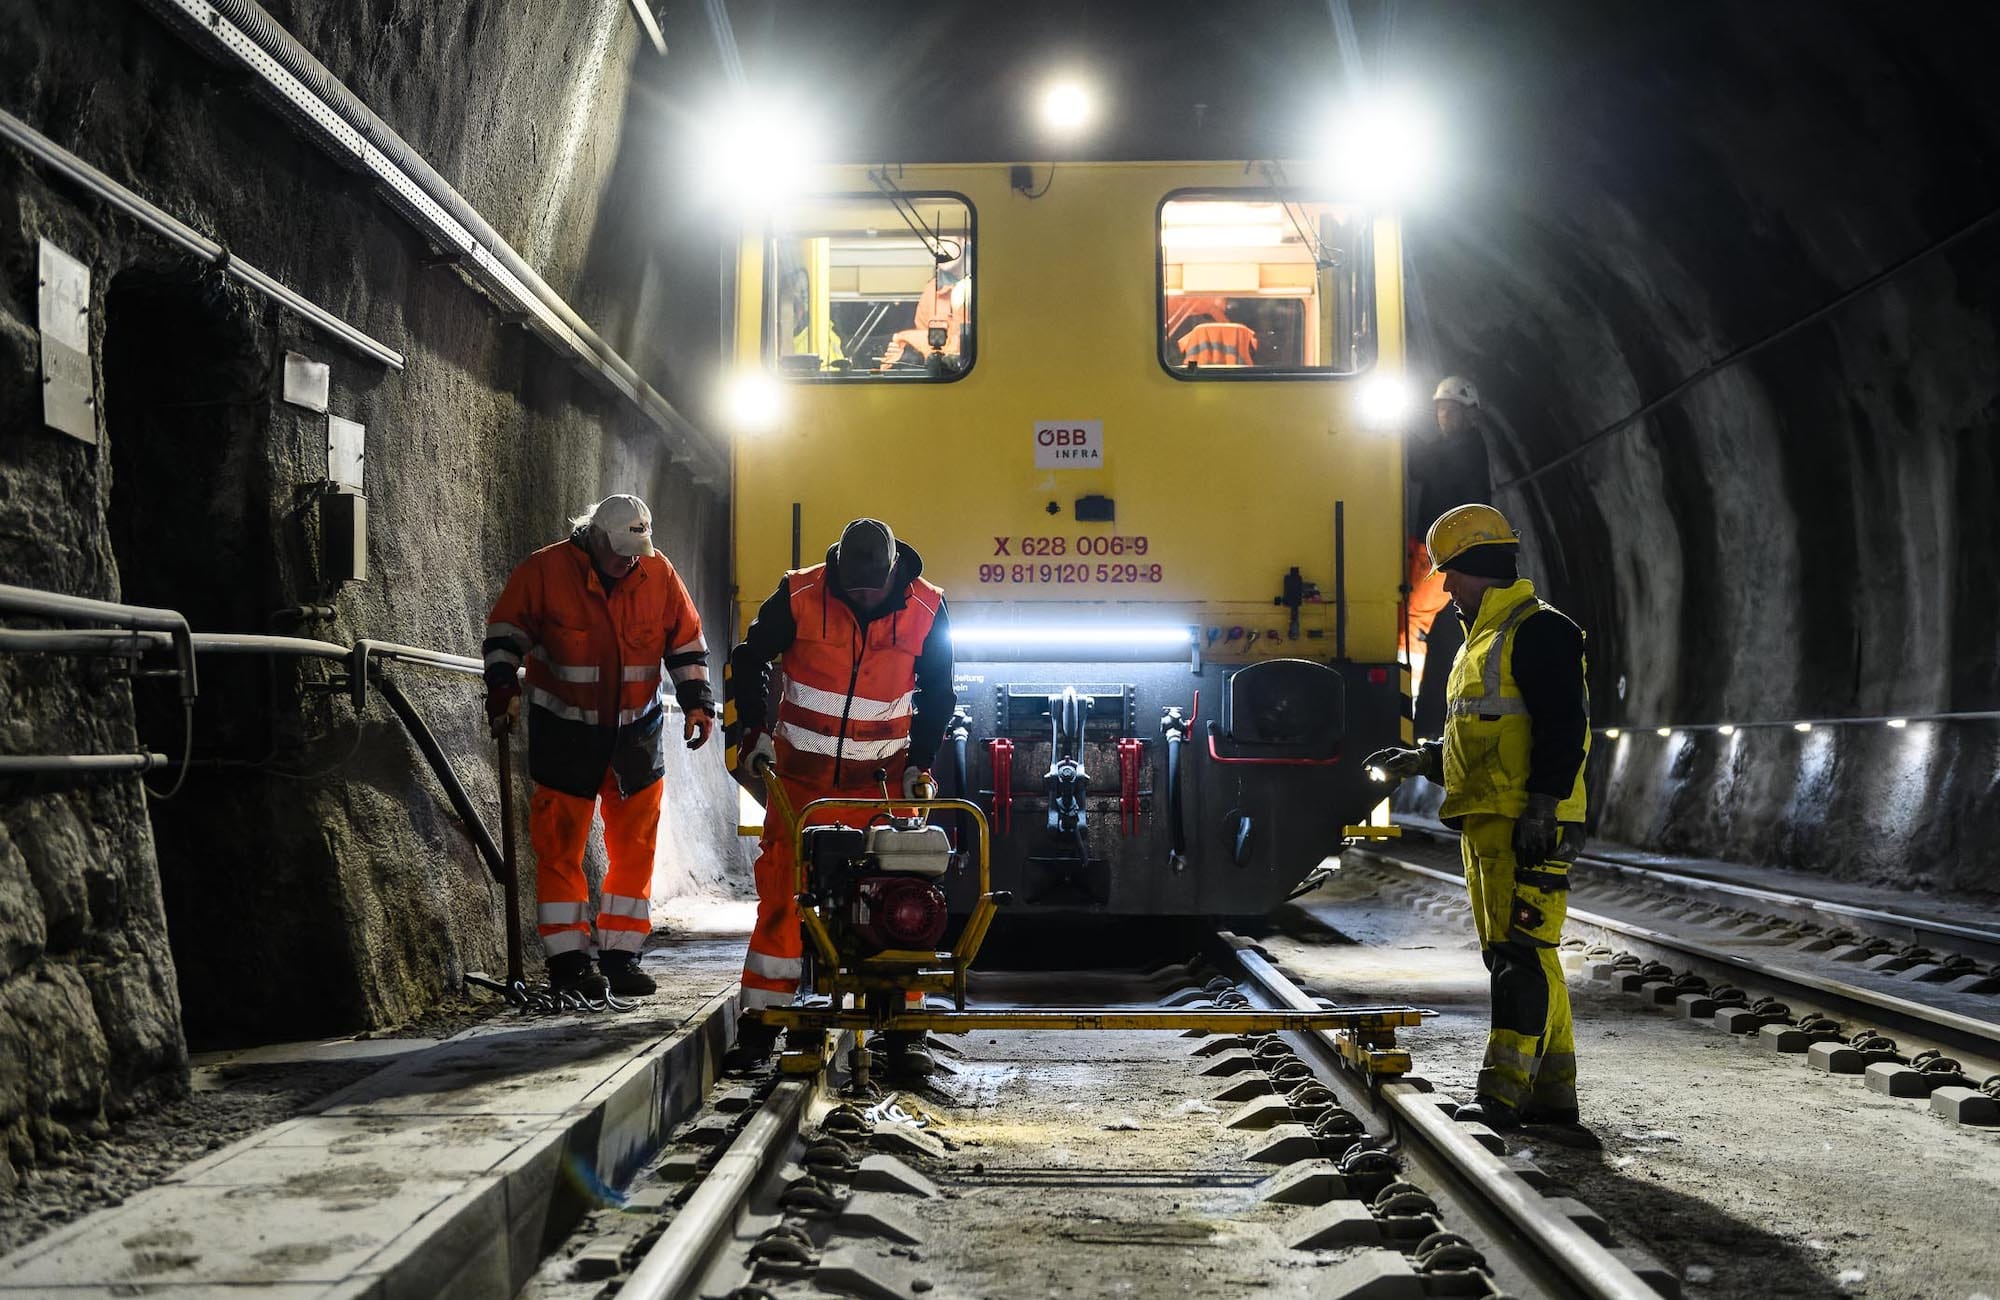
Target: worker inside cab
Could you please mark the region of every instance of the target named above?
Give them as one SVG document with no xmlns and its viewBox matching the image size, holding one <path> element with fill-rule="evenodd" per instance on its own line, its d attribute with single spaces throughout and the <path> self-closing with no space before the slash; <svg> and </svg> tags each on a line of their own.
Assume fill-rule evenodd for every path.
<svg viewBox="0 0 2000 1300">
<path fill-rule="evenodd" d="M 830 317 L 823 320 L 813 309 L 812 277 L 806 268 L 795 266 L 783 272 L 784 292 L 779 296 L 778 361 L 780 368 L 808 373 L 845 370 L 847 360 L 839 333 Z"/>
<path fill-rule="evenodd" d="M 969 351 L 969 315 L 972 287 L 965 242 L 945 240 L 938 242 L 936 270 L 917 301 L 912 327 L 896 332 L 880 359 L 879 368 L 888 371 L 913 359 L 922 364 L 931 377 L 949 377 L 963 371 Z"/>
<path fill-rule="evenodd" d="M 1177 341 L 1183 365 L 1189 368 L 1206 367 L 1246 367 L 1255 365 L 1255 357 L 1259 344 L 1258 334 L 1251 326 L 1229 319 L 1226 300 L 1203 300 L 1217 303 L 1209 312 L 1210 318 L 1193 325 Z"/>
</svg>

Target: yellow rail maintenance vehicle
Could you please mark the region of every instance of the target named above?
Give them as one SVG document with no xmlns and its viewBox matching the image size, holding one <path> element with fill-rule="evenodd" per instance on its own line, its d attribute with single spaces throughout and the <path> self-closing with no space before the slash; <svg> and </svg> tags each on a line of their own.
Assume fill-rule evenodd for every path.
<svg viewBox="0 0 2000 1300">
<path fill-rule="evenodd" d="M 849 518 L 879 516 L 915 547 L 949 600 L 960 709 L 935 765 L 945 792 L 986 808 L 991 831 L 990 888 L 1012 894 L 1011 910 L 1170 916 L 1260 916 L 1292 894 L 1381 797 L 1360 762 L 1374 748 L 1409 739 L 1408 676 L 1397 660 L 1405 531 L 1399 401 L 1403 335 L 1400 225 L 1339 195 L 1292 186 L 1278 164 L 1149 162 L 833 167 L 744 227 L 735 268 L 734 561 L 739 635 L 784 571 L 817 562 Z M 945 884 L 954 916 L 973 912 L 980 873 L 958 867 Z"/>
</svg>

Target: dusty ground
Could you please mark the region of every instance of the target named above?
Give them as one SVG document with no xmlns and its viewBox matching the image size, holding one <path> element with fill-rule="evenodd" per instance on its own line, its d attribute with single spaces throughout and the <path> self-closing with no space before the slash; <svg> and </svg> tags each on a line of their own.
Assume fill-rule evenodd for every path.
<svg viewBox="0 0 2000 1300">
<path fill-rule="evenodd" d="M 258 1130 L 294 1116 L 312 1102 L 367 1075 L 384 1064 L 381 1059 L 196 1067 L 191 1094 L 160 1109 L 102 1129 L 101 1136 L 85 1137 L 61 1156 L 62 1163 L 28 1168 L 14 1193 L 0 1200 L 0 1255 L 5 1255 L 61 1225 L 99 1209 L 116 1206 L 190 1162 Z"/>
<path fill-rule="evenodd" d="M 497 998 L 484 993 L 440 1004 L 407 1025 L 326 1043 L 290 1044 L 196 1055 L 189 1096 L 83 1139 L 57 1164 L 28 1170 L 17 1190 L 0 1199 L 0 1257 L 83 1215 L 119 1203 L 200 1157 L 298 1113 L 391 1062 L 401 1052 L 419 1050 L 493 1019 L 503 1011 Z M 741 905 L 698 906 L 690 899 L 670 910 L 648 949 L 644 962 L 662 983 L 661 997 L 703 998 L 725 984 L 740 963 L 741 927 L 747 927 L 749 910 Z"/>
<path fill-rule="evenodd" d="M 1514 1141 L 1609 1220 L 1621 1238 L 1642 1245 L 1681 1272 L 1689 1299 L 1851 1295 L 1916 1300 L 1992 1300 L 2000 1285 L 2000 1134 L 1950 1127 L 1916 1103 L 1871 1094 L 1855 1079 L 1819 1075 L 1792 1057 L 1771 1057 L 1708 1027 L 1692 1024 L 1578 978 L 1572 981 L 1585 1121 L 1604 1142 L 1601 1153 Z M 1442 1014 L 1410 1037 L 1419 1071 L 1449 1095 L 1470 1099 L 1483 1044 L 1487 984 L 1466 920 L 1431 918 L 1399 904 L 1380 904 L 1365 883 L 1347 879 L 1308 899 L 1306 913 L 1336 935 L 1305 924 L 1266 946 L 1319 992 L 1339 1000 L 1406 1000 Z"/>
</svg>

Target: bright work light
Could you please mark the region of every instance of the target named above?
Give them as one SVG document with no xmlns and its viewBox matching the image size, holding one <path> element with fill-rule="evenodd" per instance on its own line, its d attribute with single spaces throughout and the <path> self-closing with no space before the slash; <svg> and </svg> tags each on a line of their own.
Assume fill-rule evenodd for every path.
<svg viewBox="0 0 2000 1300">
<path fill-rule="evenodd" d="M 717 201 L 751 212 L 765 210 L 799 191 L 805 183 L 810 167 L 821 153 L 822 141 L 813 115 L 784 102 L 746 93 L 725 109 L 703 122 L 699 180 L 702 189 Z"/>
<path fill-rule="evenodd" d="M 952 624 L 951 633 L 954 646 L 968 648 L 1004 646 L 1055 649 L 1074 647 L 1125 647 L 1157 649 L 1192 645 L 1193 635 L 1191 627 L 1166 625 L 1066 624 L 1020 625 L 974 624 Z"/>
<path fill-rule="evenodd" d="M 1362 383 L 1356 395 L 1358 412 L 1364 423 L 1372 428 L 1387 428 L 1399 424 L 1412 408 L 1411 390 L 1401 377 L 1384 374 L 1370 377 Z"/>
<path fill-rule="evenodd" d="M 723 395 L 723 406 L 725 417 L 732 428 L 741 433 L 754 434 L 768 432 L 776 426 L 782 409 L 782 391 L 777 380 L 763 370 L 746 370 L 737 373 L 727 381 Z"/>
<path fill-rule="evenodd" d="M 1437 160 L 1437 133 L 1429 114 L 1412 97 L 1392 95 L 1347 107 L 1336 115 L 1326 138 L 1322 160 L 1328 182 L 1341 194 L 1372 204 L 1394 205 L 1414 199 L 1435 172 Z"/>
<path fill-rule="evenodd" d="M 1040 115 L 1043 125 L 1053 134 L 1064 138 L 1077 136 L 1092 123 L 1096 114 L 1095 96 L 1083 82 L 1073 77 L 1064 77 L 1052 81 L 1043 89 L 1040 105 Z"/>
</svg>

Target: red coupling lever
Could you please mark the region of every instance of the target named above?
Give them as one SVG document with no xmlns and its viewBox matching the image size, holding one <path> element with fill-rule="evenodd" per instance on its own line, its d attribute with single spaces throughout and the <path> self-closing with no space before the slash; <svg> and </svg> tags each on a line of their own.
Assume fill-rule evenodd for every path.
<svg viewBox="0 0 2000 1300">
<path fill-rule="evenodd" d="M 992 810 L 995 833 L 1008 834 L 1011 829 L 1011 807 L 1013 800 L 1011 785 L 1011 770 L 1014 745 L 1010 738 L 995 738 L 987 740 L 992 772 Z"/>
<path fill-rule="evenodd" d="M 1139 827 L 1139 782 L 1143 748 L 1142 742 L 1135 738 L 1120 738 L 1116 744 L 1120 778 L 1121 829 L 1125 835 L 1137 835 Z"/>
</svg>

